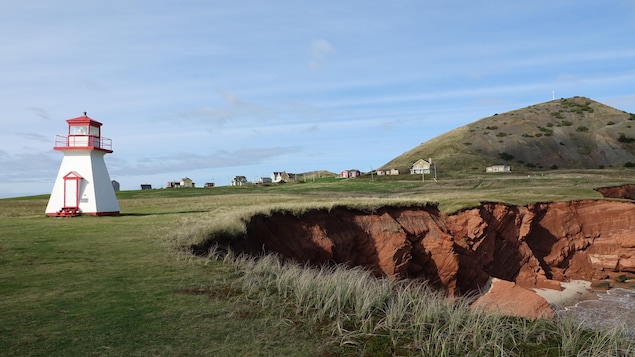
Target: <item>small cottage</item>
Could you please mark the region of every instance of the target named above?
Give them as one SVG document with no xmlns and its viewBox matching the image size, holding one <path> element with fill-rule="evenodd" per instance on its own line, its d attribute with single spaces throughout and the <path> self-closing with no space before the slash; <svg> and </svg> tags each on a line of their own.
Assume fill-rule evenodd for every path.
<svg viewBox="0 0 635 357">
<path fill-rule="evenodd" d="M 230 186 L 243 186 L 247 184 L 247 178 L 244 176 L 234 176 L 230 183 Z"/>
<path fill-rule="evenodd" d="M 486 167 L 486 173 L 492 173 L 507 172 L 511 172 L 511 167 L 508 165 L 500 164 L 496 164 L 491 166 Z"/>
<path fill-rule="evenodd" d="M 275 183 L 280 183 L 280 182 L 284 183 L 290 181 L 290 175 L 288 174 L 284 171 L 280 172 L 273 172 L 271 176 L 271 181 Z"/>
<path fill-rule="evenodd" d="M 357 177 L 361 175 L 361 173 L 359 170 L 355 169 L 351 169 L 349 170 L 342 170 L 340 173 L 339 177 L 346 178 L 353 178 Z"/>
<path fill-rule="evenodd" d="M 420 159 L 412 164 L 410 171 L 410 174 L 429 174 L 435 171 L 436 171 L 436 164 L 432 163 L 432 159 L 431 158 L 428 160 Z"/>
<path fill-rule="evenodd" d="M 195 184 L 190 178 L 186 177 L 180 181 L 180 187 L 184 187 L 191 188 L 195 187 Z"/>
</svg>

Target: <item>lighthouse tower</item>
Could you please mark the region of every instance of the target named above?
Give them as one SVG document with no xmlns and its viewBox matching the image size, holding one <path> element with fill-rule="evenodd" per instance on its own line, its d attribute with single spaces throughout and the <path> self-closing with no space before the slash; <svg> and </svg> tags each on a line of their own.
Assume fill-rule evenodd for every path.
<svg viewBox="0 0 635 357">
<path fill-rule="evenodd" d="M 46 216 L 73 216 L 81 214 L 87 214 L 99 216 L 106 215 L 118 215 L 120 210 L 110 178 L 104 160 L 105 154 L 112 153 L 112 140 L 101 136 L 101 123 L 89 118 L 84 111 L 83 116 L 67 120 L 68 126 L 68 132 L 67 136 L 56 135 L 54 150 L 62 151 L 64 155 L 46 210 Z"/>
</svg>

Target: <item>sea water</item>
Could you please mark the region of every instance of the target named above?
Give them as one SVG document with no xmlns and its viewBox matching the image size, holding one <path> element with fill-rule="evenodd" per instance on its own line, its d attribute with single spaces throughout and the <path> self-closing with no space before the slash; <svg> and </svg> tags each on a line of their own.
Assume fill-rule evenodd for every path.
<svg viewBox="0 0 635 357">
<path fill-rule="evenodd" d="M 615 288 L 605 292 L 597 293 L 597 300 L 586 300 L 579 302 L 573 306 L 566 307 L 562 310 L 556 311 L 560 315 L 568 315 L 579 321 L 583 324 L 591 328 L 612 329 L 616 328 L 621 329 L 628 335 L 635 337 L 635 291 L 621 288 Z"/>
</svg>

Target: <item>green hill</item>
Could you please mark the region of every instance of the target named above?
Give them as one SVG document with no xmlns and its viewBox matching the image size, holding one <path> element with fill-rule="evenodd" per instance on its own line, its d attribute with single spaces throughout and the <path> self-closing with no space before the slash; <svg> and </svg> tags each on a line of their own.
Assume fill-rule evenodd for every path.
<svg viewBox="0 0 635 357">
<path fill-rule="evenodd" d="M 450 131 L 432 139 L 408 151 L 385 164 L 380 169 L 396 168 L 403 172 L 407 172 L 415 160 L 431 158 L 437 165 L 440 172 L 469 173 L 482 173 L 488 165 L 503 163 L 511 166 L 513 171 L 522 171 L 534 169 L 594 169 L 635 164 L 635 114 L 630 114 L 584 97 L 574 97 L 546 102 L 488 117 Z"/>
</svg>

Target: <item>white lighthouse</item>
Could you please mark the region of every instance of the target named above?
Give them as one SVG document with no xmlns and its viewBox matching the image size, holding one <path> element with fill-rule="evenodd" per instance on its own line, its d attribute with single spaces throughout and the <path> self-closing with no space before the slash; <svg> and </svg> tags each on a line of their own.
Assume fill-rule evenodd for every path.
<svg viewBox="0 0 635 357">
<path fill-rule="evenodd" d="M 56 135 L 54 150 L 62 151 L 64 155 L 46 210 L 46 216 L 73 216 L 81 214 L 87 214 L 99 216 L 106 215 L 118 215 L 120 210 L 113 186 L 104 161 L 105 154 L 112 153 L 112 140 L 101 136 L 101 123 L 89 118 L 85 112 L 83 116 L 67 120 L 68 126 L 68 132 L 67 136 Z"/>
</svg>

